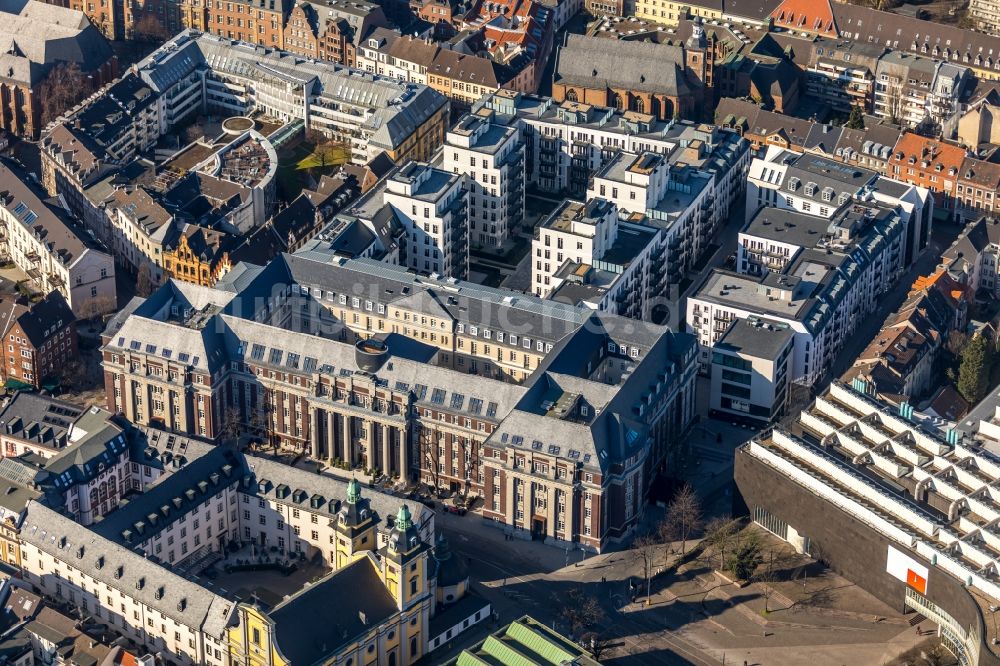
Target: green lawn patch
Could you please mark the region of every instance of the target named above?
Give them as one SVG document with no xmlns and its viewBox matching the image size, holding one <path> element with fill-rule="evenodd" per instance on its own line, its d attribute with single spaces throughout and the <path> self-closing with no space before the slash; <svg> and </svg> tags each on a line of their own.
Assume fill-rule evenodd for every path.
<svg viewBox="0 0 1000 666">
<path fill-rule="evenodd" d="M 317 180 L 323 175 L 329 175 L 350 159 L 350 147 L 336 143 L 327 143 L 316 145 L 304 141 L 279 153 L 279 165 L 277 171 L 278 184 L 286 201 L 292 201 L 309 183 L 309 173 Z"/>
</svg>

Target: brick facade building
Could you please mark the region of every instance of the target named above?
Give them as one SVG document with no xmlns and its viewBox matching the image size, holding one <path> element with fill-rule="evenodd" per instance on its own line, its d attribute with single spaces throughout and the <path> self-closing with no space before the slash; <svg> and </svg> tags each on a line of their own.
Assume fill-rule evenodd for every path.
<svg viewBox="0 0 1000 666">
<path fill-rule="evenodd" d="M 32 305 L 7 297 L 0 300 L 0 319 L 3 323 L 4 340 L 2 353 L 3 377 L 8 383 L 29 385 L 39 389 L 44 381 L 56 378 L 77 355 L 76 319 L 65 299 L 59 292 L 54 291 L 42 300 Z"/>
</svg>

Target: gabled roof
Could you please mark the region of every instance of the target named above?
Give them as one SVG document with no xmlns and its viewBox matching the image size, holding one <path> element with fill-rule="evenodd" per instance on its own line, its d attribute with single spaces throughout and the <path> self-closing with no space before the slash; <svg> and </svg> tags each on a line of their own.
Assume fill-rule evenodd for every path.
<svg viewBox="0 0 1000 666">
<path fill-rule="evenodd" d="M 580 85 L 588 88 L 601 87 L 625 88 L 680 96 L 689 92 L 690 88 L 683 73 L 683 48 L 672 45 L 609 39 L 572 34 L 568 34 L 566 44 L 560 48 L 557 57 L 555 81 L 571 85 Z"/>
<path fill-rule="evenodd" d="M 27 505 L 27 515 L 22 526 L 21 537 L 24 542 L 64 562 L 71 563 L 76 570 L 100 583 L 121 591 L 146 606 L 184 625 L 201 629 L 217 640 L 221 639 L 234 609 L 234 603 L 185 578 L 131 550 L 99 536 L 90 529 L 34 500 Z"/>
<path fill-rule="evenodd" d="M 799 32 L 805 32 L 830 37 L 838 37 L 838 32 L 833 10 L 830 0 L 784 0 L 771 13 L 775 26 Z"/>
<path fill-rule="evenodd" d="M 10 303 L 10 297 L 0 298 L 0 318 L 8 308 L 13 315 L 9 322 L 5 320 L 0 321 L 0 326 L 4 326 L 2 333 L 6 333 L 10 325 L 17 323 L 34 348 L 38 348 L 50 338 L 74 323 L 76 318 L 61 292 L 54 290 L 43 299 L 29 307 L 18 303 Z"/>
<path fill-rule="evenodd" d="M 394 616 L 398 611 L 395 601 L 383 583 L 374 562 L 366 555 L 354 561 L 290 597 L 267 613 L 275 625 L 275 637 L 278 650 L 292 664 L 315 664 L 338 652 L 339 648 Z"/>
<path fill-rule="evenodd" d="M 114 55 L 109 44 L 82 12 L 34 0 L 23 2 L 4 0 L 0 5 L 0 64 L 0 77 L 29 86 L 39 84 L 54 65 L 60 62 L 77 64 L 82 72 L 87 73 L 99 68 Z"/>
</svg>

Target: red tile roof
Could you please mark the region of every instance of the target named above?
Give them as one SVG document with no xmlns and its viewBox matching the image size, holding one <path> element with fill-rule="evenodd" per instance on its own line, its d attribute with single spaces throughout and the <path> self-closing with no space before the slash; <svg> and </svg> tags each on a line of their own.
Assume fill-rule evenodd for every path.
<svg viewBox="0 0 1000 666">
<path fill-rule="evenodd" d="M 775 27 L 779 27 L 800 32 L 806 32 L 827 37 L 838 37 L 838 32 L 831 5 L 829 0 L 784 0 L 771 14 Z"/>
</svg>

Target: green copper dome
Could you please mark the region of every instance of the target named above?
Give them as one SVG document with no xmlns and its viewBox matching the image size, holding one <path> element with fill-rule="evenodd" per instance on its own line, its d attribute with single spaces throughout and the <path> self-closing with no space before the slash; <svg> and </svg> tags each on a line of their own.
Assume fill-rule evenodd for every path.
<svg viewBox="0 0 1000 666">
<path fill-rule="evenodd" d="M 356 478 L 352 478 L 348 485 L 347 494 L 347 502 L 350 504 L 357 504 L 361 495 L 361 486 Z"/>
<path fill-rule="evenodd" d="M 403 532 L 412 527 L 412 517 L 407 505 L 403 504 L 398 511 L 395 523 L 395 528 L 400 531 Z"/>
</svg>

